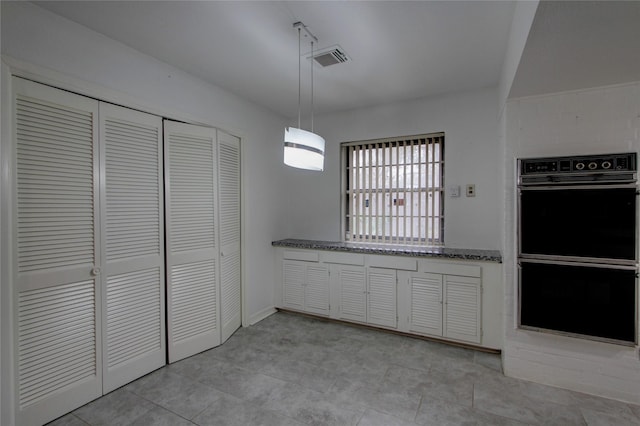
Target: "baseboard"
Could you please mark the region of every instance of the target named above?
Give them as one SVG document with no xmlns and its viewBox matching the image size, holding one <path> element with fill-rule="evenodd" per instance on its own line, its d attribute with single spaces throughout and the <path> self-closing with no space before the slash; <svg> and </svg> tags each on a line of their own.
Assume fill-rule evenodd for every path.
<svg viewBox="0 0 640 426">
<path fill-rule="evenodd" d="M 268 307 L 250 316 L 249 321 L 249 325 L 253 325 L 265 319 L 271 315 L 277 312 L 277 310 L 273 307 Z"/>
<path fill-rule="evenodd" d="M 284 308 L 277 308 L 277 311 L 299 315 L 326 321 L 374 330 L 403 336 L 416 339 L 436 342 L 452 346 L 460 347 L 493 354 L 501 354 L 503 350 L 479 346 L 477 345 L 434 337 L 396 330 L 395 329 L 379 327 L 374 325 L 355 322 L 346 320 L 342 320 L 320 315 Z"/>
</svg>

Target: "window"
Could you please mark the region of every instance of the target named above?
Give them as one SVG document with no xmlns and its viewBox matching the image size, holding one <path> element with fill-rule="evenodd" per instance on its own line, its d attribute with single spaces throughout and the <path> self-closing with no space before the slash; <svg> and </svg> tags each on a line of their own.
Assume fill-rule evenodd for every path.
<svg viewBox="0 0 640 426">
<path fill-rule="evenodd" d="M 378 140 L 342 143 L 342 154 L 344 171 L 343 182 L 343 227 L 346 241 L 414 245 L 443 245 L 444 213 L 444 133 L 433 134 Z"/>
</svg>

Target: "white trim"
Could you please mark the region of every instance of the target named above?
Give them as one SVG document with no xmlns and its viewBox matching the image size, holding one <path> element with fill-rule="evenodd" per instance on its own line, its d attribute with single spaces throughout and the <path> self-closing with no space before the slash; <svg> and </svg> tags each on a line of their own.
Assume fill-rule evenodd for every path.
<svg viewBox="0 0 640 426">
<path fill-rule="evenodd" d="M 5 343 L 0 346 L 0 424 L 12 426 L 15 422 L 15 399 L 13 309 L 13 294 L 11 285 L 13 254 L 12 239 L 2 237 L 0 243 L 0 341 Z M 0 111 L 0 234 L 4 236 L 12 235 L 11 225 L 12 221 L 13 168 L 11 159 L 13 158 L 13 145 L 12 104 L 13 92 L 11 84 L 11 73 L 9 67 L 4 63 L 0 63 L 1 106 Z"/>
<path fill-rule="evenodd" d="M 265 319 L 273 314 L 277 312 L 277 310 L 273 307 L 268 307 L 250 316 L 249 325 L 253 325 Z M 245 326 L 244 322 L 242 326 Z"/>
<path fill-rule="evenodd" d="M 241 325 L 244 327 L 251 324 L 247 307 L 247 296 L 246 285 L 247 267 L 246 263 L 247 255 L 246 220 L 245 208 L 246 204 L 245 192 L 245 183 L 246 179 L 245 174 L 246 169 L 244 165 L 246 160 L 245 157 L 245 144 L 242 138 L 240 138 L 240 248 L 241 280 Z"/>
<path fill-rule="evenodd" d="M 420 246 L 430 245 L 437 246 L 444 245 L 444 133 L 434 133 L 406 137 L 358 142 L 346 142 L 341 144 L 341 162 L 343 166 L 341 173 L 343 188 L 341 207 L 343 214 L 340 228 L 345 230 L 342 241 L 364 243 L 413 245 Z M 390 175 L 380 174 L 381 165 L 391 170 Z M 415 183 L 413 177 L 416 173 L 419 175 Z M 407 150 L 411 160 L 407 164 Z M 382 223 L 381 229 L 376 228 L 378 223 Z M 394 185 L 394 171 L 397 180 Z M 414 231 L 414 221 L 418 225 Z M 389 230 L 384 229 L 387 223 Z"/>
<path fill-rule="evenodd" d="M 549 98 L 556 97 L 559 95 L 568 95 L 573 94 L 586 93 L 595 91 L 615 89 L 619 88 L 630 87 L 640 85 L 640 81 L 636 81 L 632 82 L 620 83 L 615 84 L 585 88 L 576 89 L 570 90 L 565 90 L 557 92 L 548 93 L 540 94 L 509 98 L 505 101 L 505 106 L 507 103 L 514 102 L 532 100 Z"/>
</svg>

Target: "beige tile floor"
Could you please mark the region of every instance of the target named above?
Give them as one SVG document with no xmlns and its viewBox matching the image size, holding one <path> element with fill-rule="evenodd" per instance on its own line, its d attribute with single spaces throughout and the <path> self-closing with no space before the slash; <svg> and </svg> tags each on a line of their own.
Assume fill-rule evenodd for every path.
<svg viewBox="0 0 640 426">
<path fill-rule="evenodd" d="M 640 425 L 640 407 L 615 401 L 509 378 L 502 375 L 500 356 L 375 330 L 280 312 L 253 326 L 240 329 L 223 345 L 160 369 L 82 407 L 50 424 L 54 426 L 69 425 L 176 425 L 266 425 L 524 425 Z"/>
</svg>

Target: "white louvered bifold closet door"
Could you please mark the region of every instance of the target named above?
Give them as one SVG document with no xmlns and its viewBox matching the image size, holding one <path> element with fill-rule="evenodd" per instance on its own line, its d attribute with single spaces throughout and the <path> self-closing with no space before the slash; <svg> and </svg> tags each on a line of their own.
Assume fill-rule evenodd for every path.
<svg viewBox="0 0 640 426">
<path fill-rule="evenodd" d="M 165 121 L 164 125 L 165 147 L 165 206 L 166 223 L 167 313 L 169 362 L 174 362 L 218 345 L 220 341 L 219 312 L 219 283 L 218 250 L 216 242 L 216 163 L 216 129 Z"/>
<path fill-rule="evenodd" d="M 101 168 L 104 172 L 104 185 L 101 193 L 105 214 L 102 221 L 103 231 L 103 253 L 105 260 L 102 275 L 103 300 L 105 300 L 103 346 L 103 391 L 107 393 L 166 364 L 165 327 L 164 220 L 162 142 L 162 118 L 109 104 L 100 103 Z"/>
<path fill-rule="evenodd" d="M 225 342 L 241 325 L 241 243 L 240 192 L 240 139 L 218 130 L 218 177 L 220 261 L 220 293 L 221 342 Z"/>
<path fill-rule="evenodd" d="M 16 424 L 23 426 L 43 424 L 102 395 L 101 370 L 101 340 L 99 274 L 100 267 L 98 205 L 98 122 L 98 102 L 14 77 L 14 165 L 13 282 L 15 332 L 14 349 L 16 392 Z"/>
</svg>

